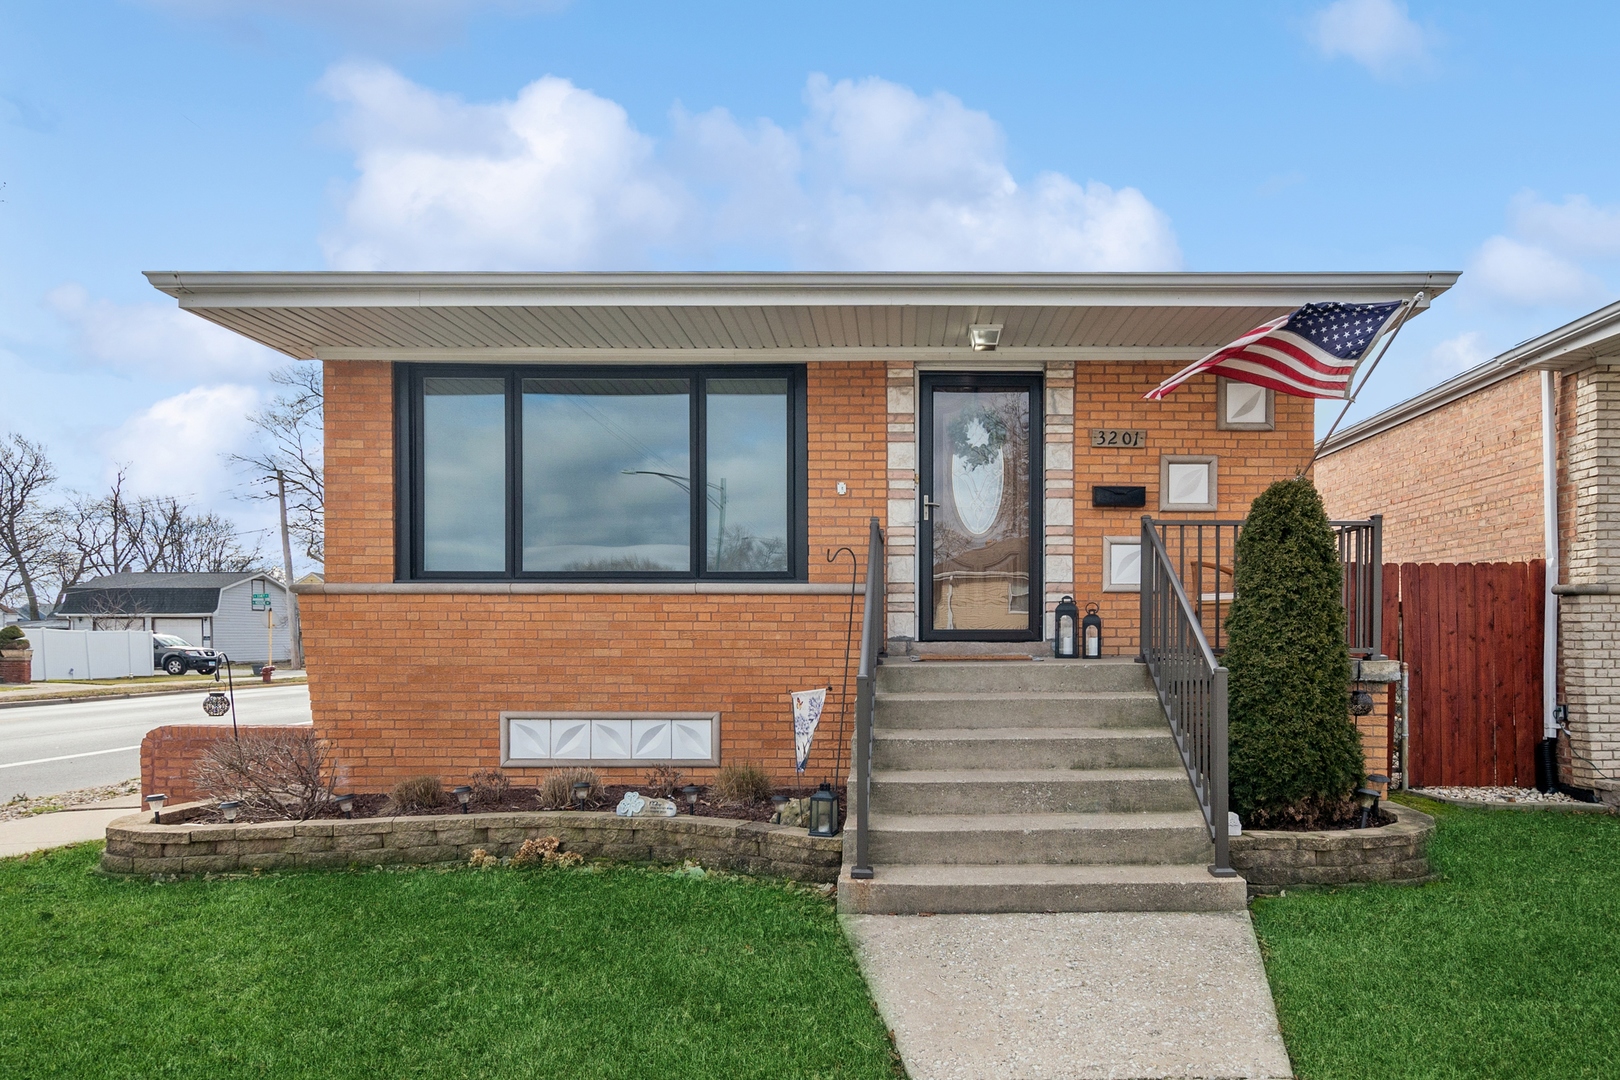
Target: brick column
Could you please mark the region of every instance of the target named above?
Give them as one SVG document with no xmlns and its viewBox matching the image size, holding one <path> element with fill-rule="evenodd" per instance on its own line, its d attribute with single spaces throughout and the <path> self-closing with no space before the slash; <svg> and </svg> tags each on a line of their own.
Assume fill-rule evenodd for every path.
<svg viewBox="0 0 1620 1080">
<path fill-rule="evenodd" d="M 918 629 L 917 598 L 917 399 L 915 363 L 890 361 L 887 366 L 888 474 L 888 502 L 885 535 L 887 560 L 886 573 L 887 636 L 891 640 L 916 640 Z"/>
<path fill-rule="evenodd" d="M 1056 605 L 1063 596 L 1073 594 L 1075 578 L 1074 496 L 1075 368 L 1074 362 L 1050 362 L 1045 368 L 1044 413 L 1044 597 L 1043 634 L 1049 641 L 1054 635 L 1052 620 Z"/>
<path fill-rule="evenodd" d="M 1606 802 L 1620 801 L 1620 742 L 1620 596 L 1562 596 L 1559 610 L 1565 693 L 1574 756 L 1570 762 L 1574 785 L 1598 790 Z M 1573 491 L 1573 540 L 1566 555 L 1567 579 L 1572 584 L 1620 583 L 1620 365 L 1602 365 L 1576 375 L 1575 426 L 1567 448 L 1568 482 Z"/>
</svg>

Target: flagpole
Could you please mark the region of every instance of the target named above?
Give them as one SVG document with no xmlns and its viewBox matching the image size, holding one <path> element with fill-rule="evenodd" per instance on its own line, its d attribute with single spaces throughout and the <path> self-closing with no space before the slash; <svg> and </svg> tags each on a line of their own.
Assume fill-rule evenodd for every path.
<svg viewBox="0 0 1620 1080">
<path fill-rule="evenodd" d="M 1322 448 L 1335 432 L 1382 359 L 1411 314 L 1425 297 L 1424 291 L 1420 290 L 1411 300 L 1404 303 L 1401 311 L 1389 331 L 1378 344 L 1379 348 L 1378 354 L 1367 367 L 1366 371 L 1354 389 L 1348 394 L 1344 407 L 1322 439 L 1316 442 L 1312 456 L 1296 477 L 1303 477 L 1320 455 Z"/>
</svg>

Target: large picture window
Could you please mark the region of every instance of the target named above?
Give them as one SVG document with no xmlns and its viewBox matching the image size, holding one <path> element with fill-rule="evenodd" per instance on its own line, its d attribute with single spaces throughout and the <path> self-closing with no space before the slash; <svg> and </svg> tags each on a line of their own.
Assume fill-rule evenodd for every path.
<svg viewBox="0 0 1620 1080">
<path fill-rule="evenodd" d="M 401 365 L 401 563 L 407 577 L 425 579 L 527 578 L 600 581 L 685 578 L 790 579 L 803 577 L 805 563 L 804 371 L 794 368 L 479 368 Z"/>
</svg>

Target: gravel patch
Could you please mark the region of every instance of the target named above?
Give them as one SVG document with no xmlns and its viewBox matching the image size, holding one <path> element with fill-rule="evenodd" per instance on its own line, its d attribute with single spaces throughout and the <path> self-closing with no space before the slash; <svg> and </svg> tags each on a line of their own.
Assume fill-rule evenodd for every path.
<svg viewBox="0 0 1620 1080">
<path fill-rule="evenodd" d="M 136 777 L 113 785 L 107 785 L 58 793 L 52 795 L 30 797 L 25 794 L 17 796 L 0 806 L 0 821 L 14 820 L 76 808 L 80 808 L 140 793 L 140 779 Z"/>
<path fill-rule="evenodd" d="M 1502 787 L 1472 787 L 1438 786 L 1411 789 L 1413 794 L 1437 796 L 1448 799 L 1464 799 L 1490 803 L 1545 803 L 1580 804 L 1579 800 L 1574 799 L 1560 792 L 1541 792 L 1534 788 Z"/>
</svg>

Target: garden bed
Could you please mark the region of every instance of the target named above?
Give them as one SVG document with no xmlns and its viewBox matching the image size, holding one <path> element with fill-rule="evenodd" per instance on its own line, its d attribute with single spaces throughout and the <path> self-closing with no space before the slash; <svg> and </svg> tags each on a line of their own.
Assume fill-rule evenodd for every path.
<svg viewBox="0 0 1620 1080">
<path fill-rule="evenodd" d="M 524 840 L 556 835 L 565 849 L 594 860 L 647 863 L 694 862 L 701 866 L 820 883 L 836 881 L 842 861 L 842 837 L 810 837 L 804 828 L 731 818 L 682 815 L 670 818 L 618 816 L 606 810 L 524 811 L 215 824 L 199 820 L 215 814 L 211 803 L 190 803 L 166 809 L 160 825 L 144 812 L 110 823 L 101 868 L 108 873 L 154 875 L 245 872 L 290 867 L 330 867 L 464 863 L 478 848 L 497 856 L 511 856 Z"/>
<path fill-rule="evenodd" d="M 1274 893 L 1286 888 L 1379 882 L 1390 883 L 1417 883 L 1432 877 L 1426 849 L 1434 828 L 1433 819 L 1418 810 L 1388 802 L 1382 808 L 1392 820 L 1387 824 L 1361 829 L 1307 831 L 1249 830 L 1230 838 L 1231 865 L 1247 880 L 1251 894 Z"/>
</svg>

